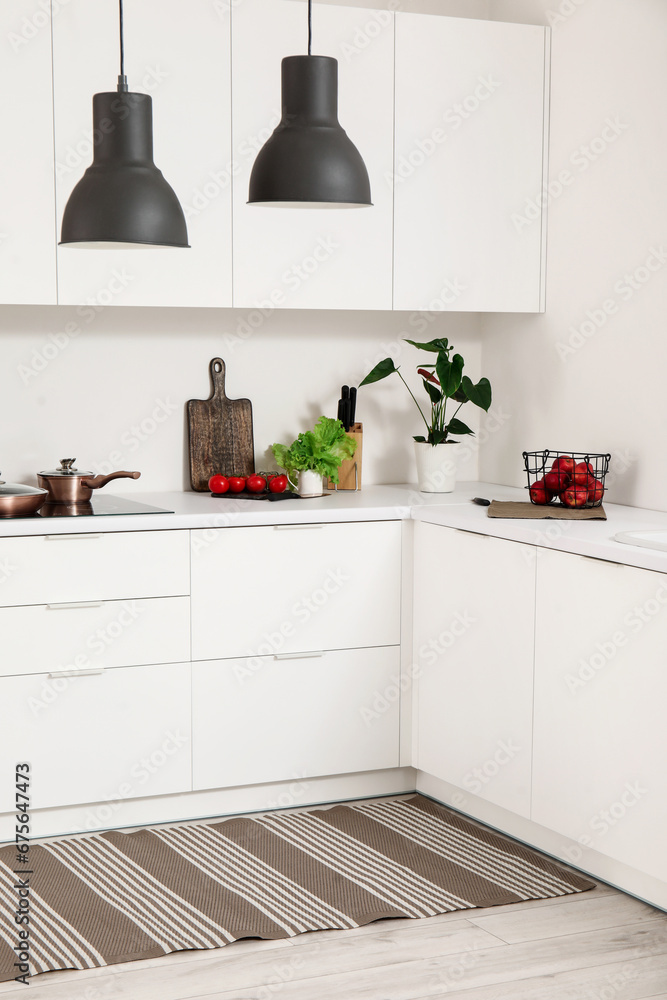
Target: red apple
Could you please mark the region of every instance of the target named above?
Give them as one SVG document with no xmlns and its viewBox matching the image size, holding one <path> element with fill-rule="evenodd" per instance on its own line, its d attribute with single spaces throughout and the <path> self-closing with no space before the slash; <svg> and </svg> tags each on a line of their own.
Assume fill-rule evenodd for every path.
<svg viewBox="0 0 667 1000">
<path fill-rule="evenodd" d="M 573 473 L 573 481 L 575 485 L 587 486 L 589 477 L 593 473 L 593 469 L 590 463 L 580 462 L 575 465 Z"/>
<path fill-rule="evenodd" d="M 591 503 L 598 503 L 602 500 L 604 492 L 604 487 L 602 482 L 598 480 L 593 476 L 589 476 L 588 483 L 588 501 Z"/>
<path fill-rule="evenodd" d="M 559 471 L 568 475 L 571 477 L 574 471 L 575 463 L 571 456 L 565 455 L 561 455 L 556 458 L 552 465 L 552 471 Z"/>
<path fill-rule="evenodd" d="M 575 508 L 584 506 L 588 501 L 589 491 L 587 485 L 583 485 L 573 484 L 561 493 L 560 498 L 565 506 Z"/>
<path fill-rule="evenodd" d="M 570 476 L 565 472 L 557 468 L 549 472 L 544 477 L 544 482 L 547 489 L 554 493 L 559 493 L 570 485 Z"/>
<path fill-rule="evenodd" d="M 539 505 L 546 505 L 553 499 L 553 493 L 546 487 L 544 479 L 540 479 L 531 485 L 529 491 L 530 497 L 532 502 Z"/>
</svg>

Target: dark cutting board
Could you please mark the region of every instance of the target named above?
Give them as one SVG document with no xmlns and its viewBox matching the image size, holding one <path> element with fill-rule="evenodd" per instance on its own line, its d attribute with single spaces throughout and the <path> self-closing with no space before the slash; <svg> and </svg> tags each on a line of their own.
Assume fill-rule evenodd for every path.
<svg viewBox="0 0 667 1000">
<path fill-rule="evenodd" d="M 225 362 L 220 358 L 213 358 L 209 367 L 213 393 L 207 400 L 191 399 L 187 403 L 191 487 L 196 491 L 208 491 L 208 481 L 213 474 L 231 475 L 235 473 L 244 476 L 254 472 L 254 453 L 252 415 L 252 406 L 249 399 L 229 399 L 225 392 Z"/>
</svg>

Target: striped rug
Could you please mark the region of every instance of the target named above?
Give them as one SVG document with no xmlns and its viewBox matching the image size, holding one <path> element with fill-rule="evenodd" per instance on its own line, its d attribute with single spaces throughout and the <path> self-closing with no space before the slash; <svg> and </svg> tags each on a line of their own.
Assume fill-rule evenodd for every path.
<svg viewBox="0 0 667 1000">
<path fill-rule="evenodd" d="M 21 971 L 19 959 L 28 959 L 29 975 L 49 970 L 89 968 L 159 956 L 179 950 L 217 948 L 244 937 L 285 938 L 307 931 L 351 928 L 384 918 L 419 918 L 462 909 L 564 895 L 592 888 L 593 884 L 519 844 L 478 826 L 428 799 L 415 797 L 299 812 L 282 812 L 218 822 L 186 823 L 128 833 L 111 832 L 61 838 L 30 848 L 28 871 L 20 872 L 14 847 L 0 848 L 0 981 L 14 979 Z M 29 924 L 16 924 L 15 916 L 29 903 Z M 27 927 L 29 938 L 18 939 L 18 931 Z"/>
</svg>

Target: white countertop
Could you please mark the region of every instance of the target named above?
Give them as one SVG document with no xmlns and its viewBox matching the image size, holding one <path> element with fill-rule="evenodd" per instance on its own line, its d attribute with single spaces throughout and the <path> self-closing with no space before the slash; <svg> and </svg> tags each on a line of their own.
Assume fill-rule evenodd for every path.
<svg viewBox="0 0 667 1000">
<path fill-rule="evenodd" d="M 647 569 L 667 572 L 667 552 L 618 542 L 613 537 L 620 532 L 660 529 L 667 530 L 667 512 L 604 503 L 607 521 L 588 520 L 584 521 L 548 519 L 541 520 L 490 518 L 486 508 L 470 503 L 473 496 L 506 501 L 526 501 L 527 495 L 523 489 L 485 483 L 460 483 L 453 493 L 436 508 L 429 502 L 425 504 L 413 503 L 411 514 L 413 519 L 512 540 Z"/>
<path fill-rule="evenodd" d="M 145 493 L 134 491 L 122 494 L 123 498 L 167 509 L 174 513 L 85 517 L 0 519 L 0 537 L 156 530 L 197 529 L 299 523 L 413 519 L 659 571 L 667 573 L 667 552 L 616 542 L 613 537 L 620 532 L 667 528 L 667 513 L 605 503 L 608 521 L 578 521 L 501 519 L 488 517 L 487 508 L 471 503 L 474 496 L 500 500 L 526 500 L 526 490 L 479 482 L 462 482 L 452 494 L 426 494 L 409 485 L 368 486 L 359 492 L 342 491 L 319 498 L 285 500 L 276 502 L 213 498 L 207 493 L 181 492 Z"/>
<path fill-rule="evenodd" d="M 311 499 L 291 499 L 272 502 L 234 498 L 214 498 L 208 493 L 182 492 L 146 493 L 135 491 L 119 494 L 108 490 L 111 495 L 165 509 L 174 513 L 148 513 L 120 515 L 0 519 L 0 537 L 7 536 L 121 532 L 137 530 L 164 530 L 301 523 L 309 522 L 401 519 L 410 518 L 409 489 L 401 486 L 370 486 L 358 492 L 332 492 L 325 496 Z"/>
</svg>

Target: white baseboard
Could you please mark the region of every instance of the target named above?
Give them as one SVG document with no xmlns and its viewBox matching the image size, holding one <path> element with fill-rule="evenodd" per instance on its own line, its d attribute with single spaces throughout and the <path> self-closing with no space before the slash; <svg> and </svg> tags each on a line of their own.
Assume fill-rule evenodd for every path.
<svg viewBox="0 0 667 1000">
<path fill-rule="evenodd" d="M 415 790 L 416 772 L 412 767 L 401 768 L 317 778 L 297 778 L 288 782 L 202 791 L 150 798 L 136 798 L 33 811 L 31 815 L 31 840 L 57 836 L 168 823 L 290 808 L 410 792 Z M 14 814 L 0 814 L 0 842 L 14 842 L 16 819 Z"/>
</svg>

